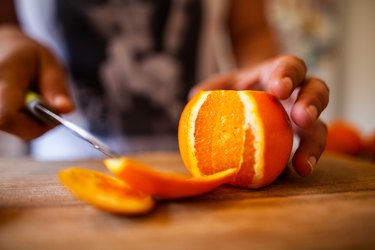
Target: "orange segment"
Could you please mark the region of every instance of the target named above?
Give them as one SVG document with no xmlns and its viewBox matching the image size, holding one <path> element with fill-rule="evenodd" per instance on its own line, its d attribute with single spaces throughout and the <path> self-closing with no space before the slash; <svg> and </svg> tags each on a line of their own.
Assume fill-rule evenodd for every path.
<svg viewBox="0 0 375 250">
<path fill-rule="evenodd" d="M 210 176 L 192 177 L 181 174 L 173 173 L 164 173 L 157 171 L 142 163 L 128 158 L 122 157 L 124 158 L 110 159 L 106 159 L 104 162 L 108 169 L 112 172 L 119 178 L 123 180 L 132 187 L 145 193 L 162 198 L 178 198 L 189 197 L 203 194 L 211 191 L 230 180 L 235 172 L 235 169 L 229 169 Z"/>
<path fill-rule="evenodd" d="M 178 133 L 178 137 L 180 152 L 185 152 L 181 156 L 186 168 L 191 172 L 193 176 L 200 176 L 201 174 L 199 169 L 197 166 L 197 160 L 195 157 L 194 143 L 195 137 L 194 135 L 195 131 L 195 121 L 197 118 L 199 111 L 209 94 L 209 92 L 200 91 L 195 97 L 188 102 L 183 111 L 180 118 Z"/>
<path fill-rule="evenodd" d="M 255 157 L 254 159 L 255 150 L 254 146 L 252 144 L 254 140 L 254 137 L 250 129 L 247 129 L 246 132 L 244 145 L 250 145 L 244 149 L 242 156 L 243 161 L 242 162 L 239 170 L 236 177 L 235 182 L 237 185 L 245 187 L 250 185 L 250 184 L 254 177 L 254 170 L 253 166 L 255 165 Z"/>
<path fill-rule="evenodd" d="M 179 143 L 180 151 L 184 164 L 194 176 L 209 175 L 231 168 L 237 168 L 237 175 L 230 183 L 245 187 L 258 188 L 269 184 L 274 181 L 286 166 L 292 149 L 293 135 L 289 119 L 283 107 L 273 95 L 259 91 L 248 91 L 216 90 L 214 91 L 203 91 L 197 94 L 186 106 L 181 116 L 179 127 Z"/>
<path fill-rule="evenodd" d="M 59 177 L 61 182 L 78 198 L 102 210 L 111 212 L 132 215 L 148 213 L 155 205 L 153 200 L 150 196 L 145 194 L 140 191 L 131 188 L 122 181 L 105 174 L 92 170 L 77 168 L 69 168 L 59 172 Z"/>
<path fill-rule="evenodd" d="M 241 155 L 243 150 L 243 145 L 242 141 L 244 136 L 244 130 L 243 125 L 245 120 L 244 111 L 244 107 L 239 97 L 235 91 L 227 91 L 224 99 L 224 92 L 219 91 L 210 93 L 206 100 L 200 109 L 196 121 L 195 119 L 194 146 L 195 156 L 198 162 L 197 166 L 202 175 L 209 175 L 231 168 L 238 168 L 241 163 L 241 157 L 231 157 L 234 155 Z M 223 100 L 218 103 L 217 100 Z"/>
<path fill-rule="evenodd" d="M 263 165 L 262 156 L 264 152 L 264 133 L 262 121 L 259 116 L 259 113 L 256 100 L 248 93 L 254 93 L 247 91 L 241 91 L 236 93 L 238 93 L 245 108 L 245 120 L 244 125 L 245 133 L 245 137 L 242 142 L 244 146 L 244 150 L 242 156 L 242 163 L 239 171 L 236 177 L 235 184 L 245 187 L 256 187 L 261 186 L 261 182 L 263 175 L 264 170 Z"/>
</svg>

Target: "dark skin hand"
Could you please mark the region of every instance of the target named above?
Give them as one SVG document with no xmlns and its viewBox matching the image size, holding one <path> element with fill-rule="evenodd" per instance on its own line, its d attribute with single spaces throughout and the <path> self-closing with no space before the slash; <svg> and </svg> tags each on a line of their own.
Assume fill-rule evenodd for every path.
<svg viewBox="0 0 375 250">
<path fill-rule="evenodd" d="M 4 131 L 17 136 L 23 139 L 28 140 L 38 137 L 49 129 L 49 127 L 38 122 L 27 113 L 24 107 L 24 97 L 27 91 L 32 88 L 36 89 L 54 109 L 61 113 L 70 112 L 73 108 L 73 104 L 69 97 L 65 82 L 65 73 L 62 66 L 49 50 L 39 44 L 27 36 L 15 26 L 10 25 L 0 27 L 0 130 Z"/>
<path fill-rule="evenodd" d="M 73 110 L 73 105 L 68 93 L 65 82 L 65 72 L 63 66 L 49 50 L 28 36 L 20 29 L 13 0 L 2 0 L 0 3 L 0 130 L 15 135 L 24 140 L 29 140 L 37 137 L 52 128 L 38 122 L 27 113 L 24 107 L 24 98 L 26 93 L 30 88 L 38 91 L 51 107 L 62 113 L 66 113 Z"/>
<path fill-rule="evenodd" d="M 291 119 L 294 131 L 299 138 L 299 145 L 292 159 L 293 167 L 299 175 L 306 176 L 310 174 L 325 149 L 327 132 L 325 123 L 318 118 L 329 102 L 329 90 L 325 82 L 315 77 L 307 77 L 307 68 L 304 61 L 294 56 L 277 56 L 277 49 L 265 16 L 265 10 L 264 1 L 254 0 L 231 0 L 228 26 L 233 46 L 233 50 L 239 69 L 229 73 L 213 76 L 199 84 L 191 91 L 190 96 L 200 90 L 221 89 L 234 89 L 238 90 L 251 89 L 267 90 L 281 100 Z"/>
<path fill-rule="evenodd" d="M 222 75 L 217 75 L 199 84 L 192 90 L 191 95 L 195 94 L 199 90 L 226 89 L 234 89 L 238 90 L 251 89 L 258 89 L 265 90 L 273 94 L 281 100 L 293 123 L 294 131 L 300 140 L 298 147 L 293 157 L 293 164 L 294 168 L 299 175 L 304 176 L 311 174 L 313 168 L 323 152 L 326 144 L 326 125 L 319 119 L 320 113 L 324 110 L 328 103 L 329 97 L 329 90 L 324 82 L 317 78 L 306 78 L 306 68 L 303 61 L 293 56 L 281 56 L 254 67 L 241 69 L 241 70 Z"/>
</svg>

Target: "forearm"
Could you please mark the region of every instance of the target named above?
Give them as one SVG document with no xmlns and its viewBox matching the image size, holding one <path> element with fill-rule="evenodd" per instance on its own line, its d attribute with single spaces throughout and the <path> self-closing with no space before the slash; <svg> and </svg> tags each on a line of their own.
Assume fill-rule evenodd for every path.
<svg viewBox="0 0 375 250">
<path fill-rule="evenodd" d="M 274 41 L 269 34 L 259 34 L 255 37 L 249 36 L 245 37 L 236 43 L 233 48 L 233 51 L 238 67 L 242 68 L 243 67 L 247 67 L 259 64 L 259 63 L 271 58 L 277 57 L 277 49 Z"/>
<path fill-rule="evenodd" d="M 18 25 L 19 24 L 16 12 L 15 4 L 13 0 L 1 0 L 0 3 L 0 25 L 9 24 L 14 24 Z"/>
<path fill-rule="evenodd" d="M 233 51 L 238 67 L 252 66 L 276 56 L 278 50 L 270 28 L 265 15 L 265 7 L 263 1 L 259 0 L 232 0 L 231 3 L 228 22 L 229 29 L 233 47 Z"/>
</svg>

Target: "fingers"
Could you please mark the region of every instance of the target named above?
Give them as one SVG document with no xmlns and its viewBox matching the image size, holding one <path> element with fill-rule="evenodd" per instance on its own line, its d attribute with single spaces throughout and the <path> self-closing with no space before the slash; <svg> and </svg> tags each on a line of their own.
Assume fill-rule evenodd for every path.
<svg viewBox="0 0 375 250">
<path fill-rule="evenodd" d="M 235 74 L 231 73 L 227 73 L 229 74 L 224 74 L 216 75 L 198 84 L 191 89 L 189 93 L 189 99 L 193 97 L 196 93 L 202 90 L 217 90 L 221 89 L 222 90 L 227 89 L 231 89 L 236 79 L 235 78 Z"/>
<path fill-rule="evenodd" d="M 294 56 L 283 56 L 273 60 L 269 61 L 252 68 L 249 68 L 212 78 L 200 84 L 193 89 L 192 93 L 202 90 L 219 89 L 261 89 L 266 90 L 274 95 L 283 101 L 284 106 L 286 105 L 290 114 L 291 118 L 296 125 L 294 129 L 300 137 L 300 144 L 293 158 L 293 165 L 297 173 L 303 176 L 309 175 L 323 152 L 325 147 L 327 133 L 325 124 L 319 120 L 319 116 L 327 106 L 329 101 L 329 90 L 324 81 L 316 78 L 306 78 L 307 68 L 304 61 Z"/>
<path fill-rule="evenodd" d="M 319 159 L 325 148 L 326 142 L 327 129 L 325 124 L 319 120 L 313 124 L 314 125 L 307 130 L 300 130 L 298 133 L 300 137 L 300 142 L 298 147 L 294 155 L 292 160 L 293 166 L 297 173 L 302 176 L 307 176 L 311 174 L 315 165 Z"/>
<path fill-rule="evenodd" d="M 308 78 L 301 87 L 296 100 L 292 108 L 291 113 L 291 117 L 295 124 L 301 128 L 307 128 L 313 124 L 319 117 L 320 115 L 327 106 L 329 101 L 329 89 L 325 83 L 321 80 L 316 78 Z"/>
<path fill-rule="evenodd" d="M 65 72 L 62 66 L 52 54 L 47 50 L 41 47 L 41 63 L 39 85 L 39 90 L 41 94 L 51 106 L 61 113 L 66 113 L 72 111 L 74 107 L 68 91 L 66 82 L 65 77 Z"/>
<path fill-rule="evenodd" d="M 221 84 L 225 83 L 227 88 L 240 90 L 249 89 L 263 89 L 273 94 L 278 98 L 283 100 L 288 98 L 298 86 L 304 82 L 307 72 L 307 68 L 303 60 L 294 56 L 281 56 L 281 57 L 262 63 L 255 67 L 247 68 L 237 72 L 227 75 L 227 78 L 222 78 L 216 83 L 207 84 L 206 87 L 213 86 L 217 89 Z"/>
<path fill-rule="evenodd" d="M 6 112 L 0 109 L 0 130 L 14 135 L 24 140 L 30 140 L 38 137 L 48 131 L 51 127 L 47 125 L 38 122 L 27 114 L 28 113 L 16 112 L 13 110 L 9 110 Z"/>
<path fill-rule="evenodd" d="M 26 113 L 24 109 L 24 92 L 20 86 L 18 89 L 16 83 L 19 82 L 14 80 L 19 79 L 15 75 L 21 75 L 15 71 L 7 70 L 7 72 L 0 77 L 0 130 L 4 131 L 11 134 L 15 135 L 25 140 L 29 140 L 39 136 L 45 132 L 49 129 L 49 127 L 40 123 L 39 123 Z M 8 77 L 4 77 L 5 74 Z"/>
<path fill-rule="evenodd" d="M 71 111 L 72 105 L 67 93 L 65 86 L 64 73 L 60 65 L 50 52 L 19 31 L 11 32 L 0 32 L 0 116 L 0 130 L 10 133 L 26 140 L 32 139 L 39 136 L 51 128 L 37 121 L 25 111 L 24 100 L 26 92 L 34 85 L 54 108 L 61 112 Z"/>
<path fill-rule="evenodd" d="M 272 70 L 267 81 L 267 76 L 261 76 L 265 79 L 262 80 L 268 85 L 264 87 L 266 89 L 280 99 L 285 99 L 289 97 L 292 93 L 300 84 L 304 82 L 307 71 L 307 67 L 304 61 L 297 57 L 293 56 L 282 56 L 274 61 L 272 64 L 267 66 Z M 266 74 L 269 72 L 265 72 Z"/>
</svg>

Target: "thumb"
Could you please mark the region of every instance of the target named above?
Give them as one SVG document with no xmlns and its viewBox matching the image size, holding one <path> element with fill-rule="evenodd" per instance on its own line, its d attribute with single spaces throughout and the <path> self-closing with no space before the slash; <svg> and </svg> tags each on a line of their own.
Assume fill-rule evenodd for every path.
<svg viewBox="0 0 375 250">
<path fill-rule="evenodd" d="M 66 113 L 72 111 L 74 108 L 73 102 L 71 98 L 67 87 L 65 75 L 65 71 L 63 67 L 57 59 L 46 49 L 42 48 L 41 65 L 40 69 L 39 90 L 41 94 L 45 99 L 50 106 L 56 110 L 61 113 Z"/>
</svg>

